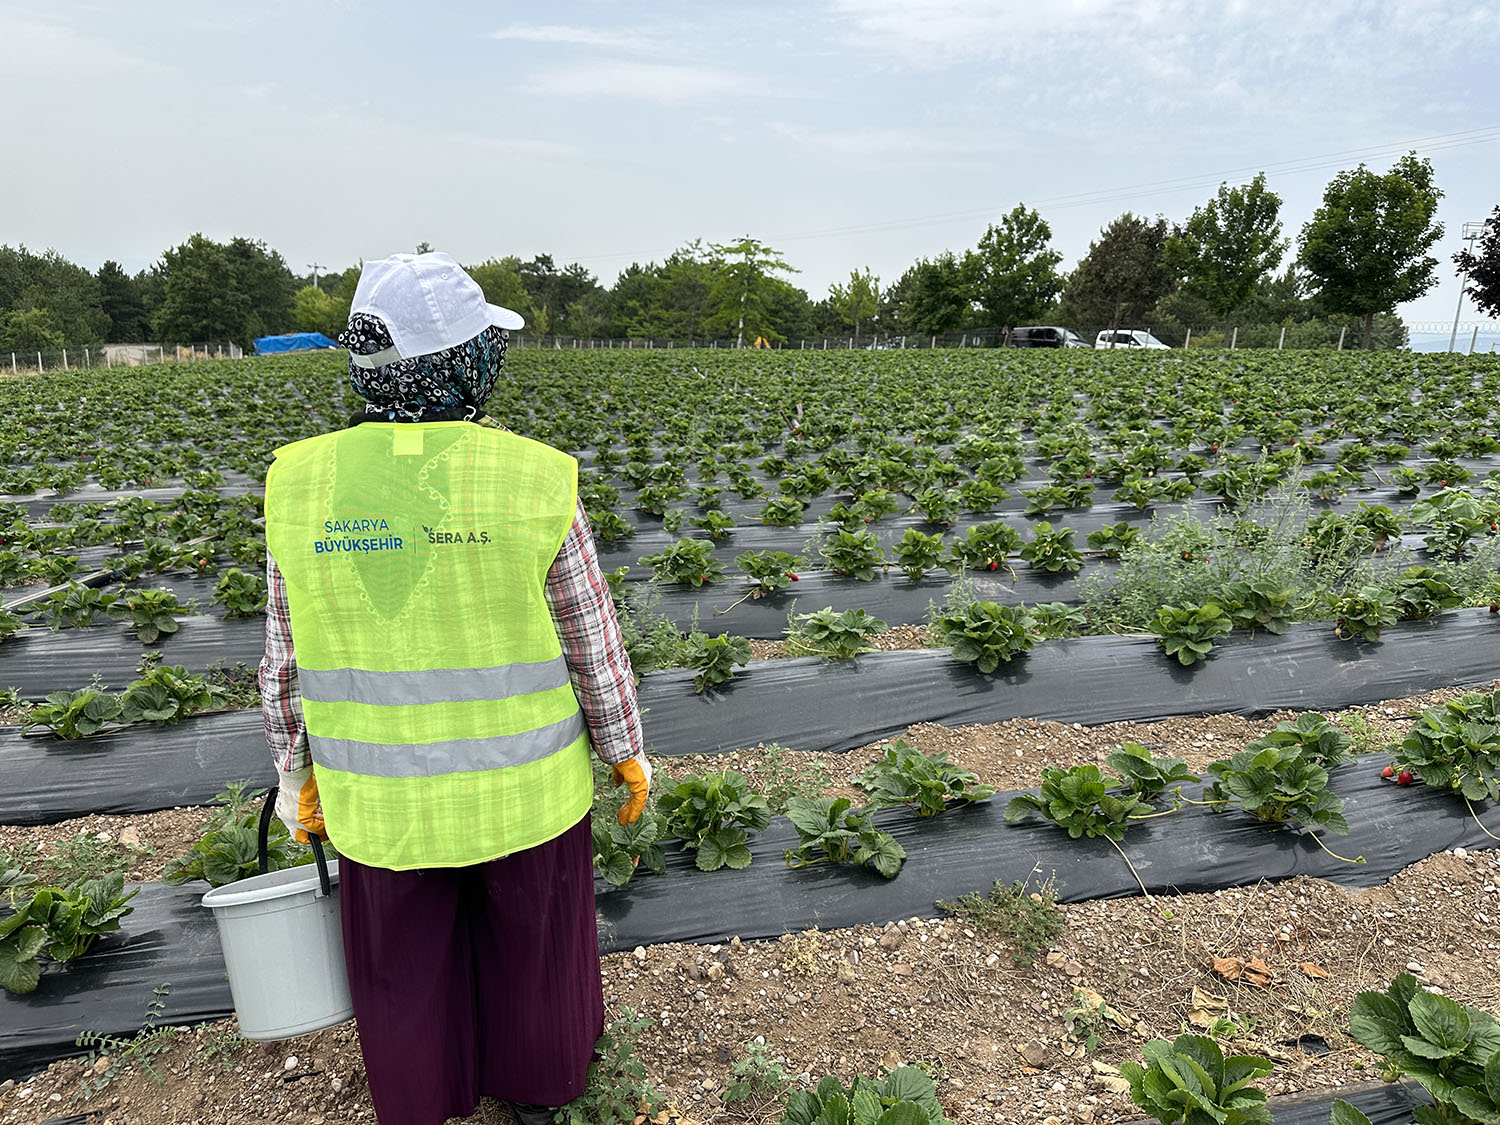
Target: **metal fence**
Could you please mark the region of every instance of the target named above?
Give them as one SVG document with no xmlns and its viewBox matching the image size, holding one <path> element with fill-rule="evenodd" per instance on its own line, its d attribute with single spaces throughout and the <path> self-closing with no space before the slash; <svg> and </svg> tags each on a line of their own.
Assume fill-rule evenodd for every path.
<svg viewBox="0 0 1500 1125">
<path fill-rule="evenodd" d="M 17 351 L 0 351 L 0 375 L 8 374 L 14 376 L 49 372 L 121 367 L 135 367 L 169 363 L 193 362 L 208 359 L 239 359 L 245 355 L 244 350 L 232 342 L 181 345 L 143 344 L 95 344 L 52 349 Z"/>
</svg>

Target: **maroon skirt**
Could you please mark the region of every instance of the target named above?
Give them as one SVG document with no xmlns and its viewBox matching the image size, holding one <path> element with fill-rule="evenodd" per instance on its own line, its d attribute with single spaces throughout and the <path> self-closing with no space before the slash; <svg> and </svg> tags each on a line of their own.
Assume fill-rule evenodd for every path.
<svg viewBox="0 0 1500 1125">
<path fill-rule="evenodd" d="M 590 820 L 586 815 L 576 826 L 545 844 L 479 866 L 397 872 L 339 859 L 339 894 L 349 982 L 373 1104 L 381 1125 L 441 1125 L 447 1118 L 472 1114 L 482 1094 L 514 1102 L 561 1106 L 580 1096 L 595 1044 L 603 1028 L 603 1003 L 595 917 Z"/>
</svg>

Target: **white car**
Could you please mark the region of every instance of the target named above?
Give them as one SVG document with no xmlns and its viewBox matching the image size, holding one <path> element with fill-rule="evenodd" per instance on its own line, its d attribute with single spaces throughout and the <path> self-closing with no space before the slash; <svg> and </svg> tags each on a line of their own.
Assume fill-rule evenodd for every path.
<svg viewBox="0 0 1500 1125">
<path fill-rule="evenodd" d="M 1105 330 L 1098 333 L 1095 344 L 1095 349 L 1120 348 L 1169 349 L 1167 345 L 1146 331 L 1138 330 Z"/>
</svg>

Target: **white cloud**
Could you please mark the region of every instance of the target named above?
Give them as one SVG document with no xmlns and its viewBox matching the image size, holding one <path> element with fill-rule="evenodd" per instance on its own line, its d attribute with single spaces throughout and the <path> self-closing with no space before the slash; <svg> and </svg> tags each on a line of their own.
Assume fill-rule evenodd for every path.
<svg viewBox="0 0 1500 1125">
<path fill-rule="evenodd" d="M 658 43 L 651 38 L 635 31 L 560 25 L 526 25 L 514 24 L 509 27 L 490 33 L 490 37 L 499 40 L 512 40 L 537 43 L 547 43 L 638 52 L 649 51 L 658 47 Z"/>
<path fill-rule="evenodd" d="M 692 104 L 704 100 L 747 96 L 758 91 L 748 78 L 726 70 L 706 67 L 614 61 L 600 61 L 556 68 L 539 73 L 526 84 L 526 91 L 544 96 L 636 100 L 668 105 Z"/>
</svg>

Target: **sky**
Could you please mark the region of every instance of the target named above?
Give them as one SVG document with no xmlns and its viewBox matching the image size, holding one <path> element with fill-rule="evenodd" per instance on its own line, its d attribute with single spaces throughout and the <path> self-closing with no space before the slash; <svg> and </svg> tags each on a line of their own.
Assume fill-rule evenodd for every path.
<svg viewBox="0 0 1500 1125">
<path fill-rule="evenodd" d="M 217 239 L 249 235 L 280 251 L 295 272 L 334 269 L 428 243 L 466 262 L 550 252 L 558 263 L 581 262 L 607 286 L 632 262 L 658 261 L 694 239 L 726 244 L 748 234 L 781 251 L 813 299 L 861 268 L 892 284 L 917 258 L 974 247 L 987 226 L 1021 202 L 1040 211 L 1069 269 L 1108 222 L 1126 210 L 1181 222 L 1225 181 L 1239 184 L 1264 169 L 1292 245 L 1334 174 L 1362 163 L 1381 172 L 1408 149 L 1431 159 L 1442 191 L 1439 285 L 1399 311 L 1415 330 L 1447 333 L 1460 292 L 1451 260 L 1464 222 L 1484 221 L 1500 200 L 1500 5 L 1463 0 L 814 0 L 747 4 L 668 2 L 383 3 L 372 0 L 135 0 L 131 3 L 0 0 L 0 243 L 55 250 L 92 269 L 111 257 L 134 273 L 197 231 Z M 1465 300 L 1463 322 L 1482 319 Z"/>
</svg>

